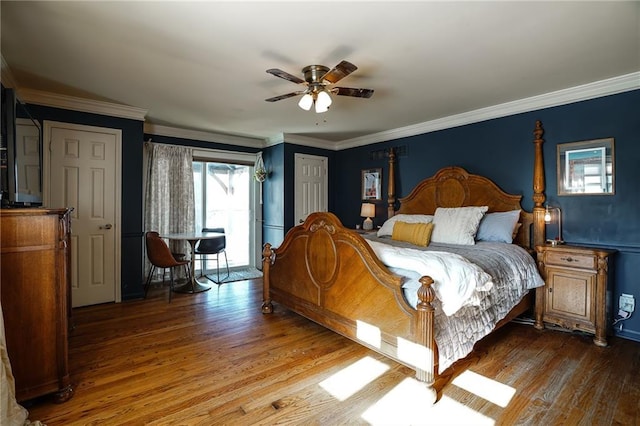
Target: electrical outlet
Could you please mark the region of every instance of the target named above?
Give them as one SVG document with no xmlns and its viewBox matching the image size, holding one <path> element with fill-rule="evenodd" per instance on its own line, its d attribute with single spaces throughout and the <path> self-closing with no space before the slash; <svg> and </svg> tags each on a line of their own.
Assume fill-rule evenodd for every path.
<svg viewBox="0 0 640 426">
<path fill-rule="evenodd" d="M 625 311 L 631 313 L 634 311 L 635 307 L 635 300 L 633 295 L 621 293 L 619 300 L 619 309 L 623 311 Z"/>
</svg>

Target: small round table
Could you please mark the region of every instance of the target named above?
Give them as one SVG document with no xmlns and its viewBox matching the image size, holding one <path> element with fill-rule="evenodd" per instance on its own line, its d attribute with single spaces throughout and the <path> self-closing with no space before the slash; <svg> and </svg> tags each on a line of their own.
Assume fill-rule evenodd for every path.
<svg viewBox="0 0 640 426">
<path fill-rule="evenodd" d="M 225 233 L 209 232 L 199 232 L 175 233 L 163 234 L 160 238 L 164 238 L 172 240 L 185 240 L 189 242 L 191 249 L 191 262 L 190 266 L 191 276 L 191 280 L 185 284 L 174 289 L 175 292 L 186 293 L 197 293 L 209 290 L 211 287 L 203 284 L 196 280 L 195 275 L 195 245 L 199 240 L 208 239 L 214 239 L 224 237 Z"/>
</svg>

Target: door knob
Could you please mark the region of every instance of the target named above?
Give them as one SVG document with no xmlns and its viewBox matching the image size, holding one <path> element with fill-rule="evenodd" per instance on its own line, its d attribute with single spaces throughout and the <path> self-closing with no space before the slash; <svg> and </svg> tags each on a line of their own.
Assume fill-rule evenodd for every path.
<svg viewBox="0 0 640 426">
<path fill-rule="evenodd" d="M 104 229 L 108 230 L 112 229 L 112 224 L 105 224 L 107 225 L 103 225 L 98 228 L 100 229 Z"/>
</svg>

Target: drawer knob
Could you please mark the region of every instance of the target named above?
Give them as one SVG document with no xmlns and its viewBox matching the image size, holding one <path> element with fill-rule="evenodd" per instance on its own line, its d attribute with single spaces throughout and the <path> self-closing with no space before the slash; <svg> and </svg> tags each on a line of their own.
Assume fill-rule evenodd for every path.
<svg viewBox="0 0 640 426">
<path fill-rule="evenodd" d="M 571 262 L 575 260 L 571 257 L 563 257 L 560 259 L 564 261 Z"/>
</svg>

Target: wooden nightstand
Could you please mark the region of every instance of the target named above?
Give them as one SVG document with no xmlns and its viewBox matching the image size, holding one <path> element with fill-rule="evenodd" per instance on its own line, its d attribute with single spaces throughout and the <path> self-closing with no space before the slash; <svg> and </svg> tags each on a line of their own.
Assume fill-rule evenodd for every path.
<svg viewBox="0 0 640 426">
<path fill-rule="evenodd" d="M 360 234 L 368 234 L 377 233 L 378 230 L 374 228 L 375 229 L 370 230 L 358 229 L 355 230 Z"/>
<path fill-rule="evenodd" d="M 613 268 L 613 255 L 617 250 L 581 247 L 568 245 L 544 245 L 536 247 L 538 267 L 546 285 L 536 289 L 535 328 L 544 329 L 544 321 L 570 329 L 594 333 L 594 343 L 599 346 L 607 346 L 606 336 L 609 323 L 607 312 L 607 291 Z"/>
</svg>

